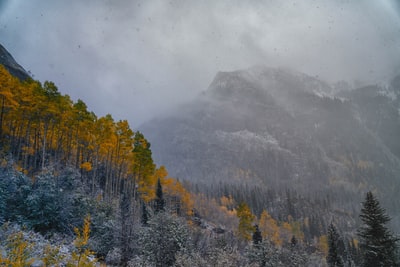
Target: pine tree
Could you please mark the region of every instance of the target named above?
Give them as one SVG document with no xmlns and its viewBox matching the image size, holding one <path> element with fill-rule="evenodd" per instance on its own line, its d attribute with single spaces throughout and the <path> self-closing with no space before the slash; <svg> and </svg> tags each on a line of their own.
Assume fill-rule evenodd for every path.
<svg viewBox="0 0 400 267">
<path fill-rule="evenodd" d="M 62 221 L 61 217 L 62 205 L 66 203 L 60 203 L 61 193 L 56 184 L 53 176 L 44 174 L 37 177 L 33 185 L 33 189 L 26 199 L 25 203 L 28 213 L 27 217 L 29 220 L 29 225 L 33 227 L 34 230 L 43 233 L 53 230 L 62 230 Z"/>
<path fill-rule="evenodd" d="M 128 262 L 131 257 L 131 245 L 133 234 L 133 217 L 132 200 L 126 193 L 121 196 L 120 208 L 121 216 L 120 224 L 121 222 L 120 243 L 122 254 L 122 263 L 125 264 Z"/>
<path fill-rule="evenodd" d="M 246 252 L 246 256 L 250 264 L 250 266 L 257 266 L 261 267 L 272 266 L 282 266 L 280 262 L 280 258 L 281 254 L 276 248 L 268 239 L 263 239 L 260 243 L 256 244 L 253 243 L 253 244 L 249 246 Z"/>
<path fill-rule="evenodd" d="M 340 267 L 344 266 L 343 261 L 339 254 L 339 245 L 340 237 L 334 225 L 331 223 L 328 228 L 328 245 L 329 249 L 328 251 L 327 260 L 328 266 L 333 267 Z"/>
<path fill-rule="evenodd" d="M 142 207 L 141 211 L 142 209 L 141 218 L 141 222 L 143 226 L 147 226 L 148 224 L 148 212 L 146 206 L 146 205 L 143 201 L 142 203 Z"/>
<path fill-rule="evenodd" d="M 260 230 L 259 229 L 258 225 L 256 223 L 255 228 L 255 230 L 254 230 L 252 238 L 253 240 L 253 244 L 256 245 L 262 242 L 262 235 Z"/>
<path fill-rule="evenodd" d="M 189 232 L 186 223 L 181 219 L 166 212 L 159 212 L 150 219 L 148 223 L 148 227 L 143 227 L 139 233 L 138 248 L 143 260 L 147 261 L 147 264 L 142 264 L 138 266 L 152 266 L 161 267 L 174 266 L 176 255 L 179 251 L 183 251 L 188 247 L 190 239 Z"/>
<path fill-rule="evenodd" d="M 291 248 L 295 248 L 296 247 L 298 242 L 295 236 L 293 235 L 290 242 L 290 246 Z"/>
<path fill-rule="evenodd" d="M 156 192 L 155 207 L 155 212 L 165 211 L 165 201 L 163 197 L 163 192 L 161 183 L 160 179 L 158 179 L 157 184 Z"/>
<path fill-rule="evenodd" d="M 363 266 L 369 267 L 384 266 L 397 266 L 396 255 L 397 246 L 396 242 L 398 241 L 388 229 L 385 225 L 390 221 L 390 217 L 386 213 L 384 209 L 380 207 L 379 201 L 375 197 L 372 192 L 368 192 L 362 206 L 360 217 L 363 223 L 362 227 L 358 230 L 358 235 L 360 238 L 360 247 L 363 258 Z"/>
</svg>

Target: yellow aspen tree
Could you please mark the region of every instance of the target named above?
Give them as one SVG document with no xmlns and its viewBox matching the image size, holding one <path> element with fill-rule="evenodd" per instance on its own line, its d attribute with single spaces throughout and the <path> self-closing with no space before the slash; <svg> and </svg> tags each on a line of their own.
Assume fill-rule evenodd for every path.
<svg viewBox="0 0 400 267">
<path fill-rule="evenodd" d="M 80 165 L 83 161 L 83 156 L 86 149 L 88 145 L 90 137 L 90 129 L 92 129 L 96 117 L 93 113 L 88 111 L 86 104 L 82 100 L 78 100 L 73 106 L 73 116 L 75 135 L 74 139 L 75 151 L 75 165 L 78 169 Z"/>
<path fill-rule="evenodd" d="M 254 231 L 254 226 L 253 224 L 255 217 L 246 203 L 243 202 L 238 205 L 237 210 L 237 217 L 239 218 L 238 235 L 245 240 L 249 241 L 252 237 L 252 235 Z"/>
<path fill-rule="evenodd" d="M 281 225 L 280 230 L 280 235 L 281 239 L 285 242 L 289 242 L 293 235 L 292 232 L 292 228 L 290 224 L 291 223 L 285 222 L 284 221 Z"/>
<path fill-rule="evenodd" d="M 224 196 L 223 195 L 220 199 L 221 206 L 226 208 L 228 210 L 233 210 L 235 207 L 236 206 L 235 201 L 231 195 L 227 196 L 229 197 Z"/>
<path fill-rule="evenodd" d="M 4 257 L 0 252 L 0 266 L 19 267 L 23 267 L 30 266 L 35 261 L 31 254 L 33 249 L 33 244 L 30 243 L 24 240 L 23 234 L 22 232 L 18 232 L 13 234 L 8 238 L 7 243 L 7 255 Z"/>
<path fill-rule="evenodd" d="M 279 228 L 277 221 L 274 218 L 273 220 L 272 216 L 265 210 L 264 209 L 260 217 L 259 224 L 259 228 L 262 234 L 263 238 L 266 238 L 272 241 L 275 245 L 280 246 L 281 246 L 283 241 L 280 237 Z"/>
<path fill-rule="evenodd" d="M 183 213 L 188 215 L 192 215 L 194 205 L 193 198 L 191 195 L 184 187 L 179 181 L 173 178 L 165 178 L 164 180 L 163 189 L 167 198 L 172 202 L 171 205 L 175 210 L 178 214 Z M 166 169 L 163 166 L 161 167 Z"/>
<path fill-rule="evenodd" d="M 90 235 L 90 215 L 87 215 L 84 220 L 84 223 L 82 229 L 76 228 L 74 230 L 76 237 L 74 241 L 75 251 L 73 251 L 71 255 L 72 259 L 68 260 L 67 267 L 96 267 L 96 259 L 93 252 L 88 248 L 88 243 Z"/>
<path fill-rule="evenodd" d="M 329 247 L 328 243 L 328 239 L 326 235 L 323 235 L 318 238 L 318 248 L 326 257 L 328 254 Z"/>
<path fill-rule="evenodd" d="M 101 162 L 105 167 L 105 195 L 109 196 L 111 192 L 111 171 L 113 164 L 113 160 L 114 144 L 116 143 L 115 126 L 114 120 L 110 114 L 108 114 L 104 117 L 102 117 L 95 121 L 94 130 L 94 136 L 96 145 L 94 149 L 95 153 L 94 157 L 94 161 L 96 165 L 92 175 L 96 175 L 97 162 Z"/>
<path fill-rule="evenodd" d="M 19 81 L 11 75 L 7 71 L 4 66 L 0 65 L 0 138 L 1 136 L 2 138 L 4 129 L 3 128 L 3 123 L 5 115 L 11 109 L 15 109 L 18 105 L 17 101 L 14 98 L 14 94 L 12 93 L 12 89 L 14 89 L 19 86 Z"/>
<path fill-rule="evenodd" d="M 57 267 L 62 265 L 62 262 L 65 256 L 60 253 L 60 248 L 58 247 L 53 247 L 50 245 L 48 245 L 44 248 L 42 260 L 44 267 L 56 266 Z"/>
<path fill-rule="evenodd" d="M 38 130 L 37 127 L 37 122 L 35 121 L 35 117 L 36 109 L 34 92 L 39 83 L 33 82 L 23 83 L 19 92 L 15 92 L 16 98 L 19 104 L 18 109 L 16 109 L 14 115 L 12 119 L 15 122 L 17 131 L 13 139 L 12 144 L 16 158 L 22 160 L 23 167 L 24 169 L 33 168 L 35 164 L 31 162 L 35 155 L 37 151 L 37 143 L 36 134 Z"/>
<path fill-rule="evenodd" d="M 130 128 L 129 123 L 125 120 L 121 120 L 116 123 L 115 128 L 116 141 L 115 150 L 115 166 L 114 166 L 116 173 L 114 178 L 113 189 L 114 192 L 118 193 L 118 190 L 121 186 L 122 179 L 128 179 L 128 173 L 132 173 L 130 169 L 130 162 L 132 162 L 133 158 L 132 150 L 134 149 L 133 142 L 133 138 L 134 132 Z"/>
</svg>

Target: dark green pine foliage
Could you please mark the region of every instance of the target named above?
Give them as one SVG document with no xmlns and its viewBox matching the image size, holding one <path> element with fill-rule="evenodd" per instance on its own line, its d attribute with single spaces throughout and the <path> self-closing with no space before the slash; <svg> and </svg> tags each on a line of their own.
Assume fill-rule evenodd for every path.
<svg viewBox="0 0 400 267">
<path fill-rule="evenodd" d="M 42 175 L 37 177 L 35 182 L 32 186 L 32 190 L 25 201 L 27 209 L 27 216 L 29 223 L 33 228 L 36 231 L 43 233 L 53 230 L 62 230 L 61 227 L 62 222 L 61 217 L 62 203 L 60 203 L 61 196 L 60 191 L 57 187 L 55 180 L 51 175 Z"/>
<path fill-rule="evenodd" d="M 258 225 L 255 225 L 255 230 L 252 236 L 253 244 L 256 245 L 261 243 L 262 241 L 262 235 Z"/>
<path fill-rule="evenodd" d="M 156 192 L 155 207 L 155 212 L 165 211 L 165 201 L 163 197 L 163 194 L 162 187 L 160 179 L 158 179 L 157 184 Z"/>
<path fill-rule="evenodd" d="M 291 248 L 295 248 L 296 247 L 298 242 L 295 236 L 293 235 L 290 242 L 290 246 Z"/>
<path fill-rule="evenodd" d="M 149 266 L 162 267 L 175 266 L 176 255 L 179 251 L 183 251 L 188 248 L 190 239 L 188 227 L 182 219 L 167 212 L 160 212 L 155 214 L 149 221 L 148 227 L 143 227 L 138 239 L 138 248 L 139 252 L 148 264 L 140 264 L 134 266 Z"/>
<path fill-rule="evenodd" d="M 327 261 L 329 267 L 342 267 L 344 266 L 342 258 L 340 255 L 339 248 L 340 237 L 337 231 L 335 226 L 331 223 L 328 228 L 328 244 L 329 248 L 327 258 L 326 257 Z"/>
<path fill-rule="evenodd" d="M 379 202 L 371 192 L 368 192 L 362 206 L 360 217 L 363 223 L 357 234 L 360 238 L 360 247 L 363 259 L 363 266 L 367 267 L 390 266 L 398 266 L 396 258 L 397 244 L 398 238 L 395 238 L 385 225 L 390 221 L 390 217 L 386 213 L 384 209 L 380 207 Z"/>
<path fill-rule="evenodd" d="M 153 174 L 155 169 L 155 165 L 152 158 L 152 153 L 150 148 L 151 146 L 149 142 L 145 139 L 143 134 L 137 131 L 134 136 L 134 147 L 133 152 L 134 156 L 133 171 L 137 179 L 146 179 Z"/>
<path fill-rule="evenodd" d="M 148 216 L 148 212 L 146 206 L 147 205 L 143 202 L 142 201 L 142 206 L 141 211 L 142 209 L 141 220 L 142 226 L 148 226 L 148 221 L 149 217 Z"/>
<path fill-rule="evenodd" d="M 131 257 L 132 256 L 130 248 L 131 240 L 133 233 L 132 235 L 133 230 L 131 226 L 133 225 L 132 221 L 131 212 L 131 201 L 130 197 L 126 194 L 122 194 L 120 201 L 121 224 L 120 240 L 121 252 L 122 252 L 121 259 L 122 265 L 126 265 Z"/>
</svg>

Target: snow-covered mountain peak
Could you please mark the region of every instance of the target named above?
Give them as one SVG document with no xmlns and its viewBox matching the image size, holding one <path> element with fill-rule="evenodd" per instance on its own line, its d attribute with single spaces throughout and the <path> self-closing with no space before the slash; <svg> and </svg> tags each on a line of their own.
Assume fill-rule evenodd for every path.
<svg viewBox="0 0 400 267">
<path fill-rule="evenodd" d="M 255 66 L 247 69 L 230 72 L 220 72 L 216 75 L 207 92 L 214 97 L 224 98 L 234 95 L 246 96 L 251 91 L 253 96 L 257 90 L 256 98 L 260 96 L 260 92 L 266 93 L 281 101 L 285 100 L 292 97 L 288 94 L 305 93 L 314 94 L 321 97 L 332 97 L 333 90 L 329 84 L 314 77 L 293 70 L 281 68 L 275 68 L 263 66 Z"/>
</svg>

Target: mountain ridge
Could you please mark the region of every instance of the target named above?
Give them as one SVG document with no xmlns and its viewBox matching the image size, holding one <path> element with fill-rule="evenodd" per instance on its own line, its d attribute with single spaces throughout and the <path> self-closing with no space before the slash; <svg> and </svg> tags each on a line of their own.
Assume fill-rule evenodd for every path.
<svg viewBox="0 0 400 267">
<path fill-rule="evenodd" d="M 254 185 L 269 188 L 290 189 L 306 195 L 317 194 L 349 195 L 356 206 L 365 190 L 376 190 L 380 193 L 393 197 L 400 186 L 399 176 L 400 172 L 398 155 L 389 144 L 396 144 L 394 136 L 400 128 L 397 124 L 390 133 L 379 131 L 379 125 L 367 123 L 380 114 L 366 114 L 358 103 L 363 98 L 349 90 L 335 94 L 333 88 L 327 83 L 305 74 L 273 68 L 256 67 L 244 70 L 218 73 L 209 86 L 197 99 L 183 107 L 178 108 L 179 112 L 145 124 L 141 128 L 154 146 L 153 154 L 156 162 L 167 167 L 172 175 L 181 179 L 186 179 L 193 183 L 217 184 L 221 182 Z M 391 106 L 390 113 L 385 105 L 377 104 L 383 113 L 385 109 L 395 119 L 399 117 L 393 113 L 395 104 L 389 97 L 381 95 L 379 99 Z M 375 86 L 372 91 L 380 92 L 382 88 Z M 374 92 L 371 103 L 378 101 Z M 387 205 L 398 206 L 387 200 Z"/>
<path fill-rule="evenodd" d="M 15 60 L 5 47 L 0 44 L 0 64 L 4 66 L 10 73 L 11 74 L 21 80 L 25 80 L 31 78 L 30 76 L 24 68 L 15 61 Z"/>
</svg>

